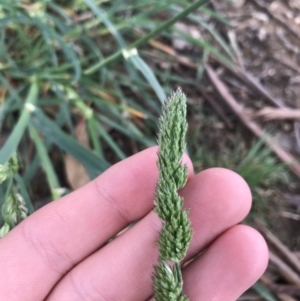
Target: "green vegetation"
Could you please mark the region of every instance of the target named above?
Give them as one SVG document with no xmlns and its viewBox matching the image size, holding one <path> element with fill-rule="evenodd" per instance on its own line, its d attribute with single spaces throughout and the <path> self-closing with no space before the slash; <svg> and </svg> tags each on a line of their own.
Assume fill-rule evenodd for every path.
<svg viewBox="0 0 300 301">
<path fill-rule="evenodd" d="M 188 134 L 188 150 L 197 170 L 214 166 L 221 166 L 235 170 L 245 178 L 254 193 L 255 205 L 266 196 L 265 191 L 287 181 L 288 174 L 285 166 L 277 161 L 268 149 L 261 142 L 245 143 L 239 134 L 222 133 L 218 137 L 211 132 L 215 121 L 220 122 L 212 112 L 214 120 L 199 118 L 203 113 L 199 108 L 199 84 L 204 72 L 204 64 L 211 59 L 228 66 L 234 66 L 235 56 L 225 38 L 210 21 L 222 28 L 230 22 L 214 11 L 210 5 L 203 5 L 209 1 L 167 0 L 156 1 L 150 0 L 75 0 L 71 1 L 25 0 L 14 1 L 0 0 L 0 126 L 1 132 L 0 171 L 3 181 L 0 187 L 0 227 L 2 236 L 33 211 L 33 203 L 41 198 L 41 193 L 36 192 L 36 180 L 42 168 L 48 189 L 43 195 L 55 200 L 68 190 L 62 166 L 65 162 L 65 156 L 70 155 L 83 165 L 91 179 L 99 175 L 112 164 L 127 157 L 135 152 L 156 144 L 157 121 L 167 94 L 180 85 L 188 96 L 188 119 L 190 127 Z M 82 145 L 76 135 L 76 128 L 81 121 L 86 124 L 89 148 Z M 192 25 L 199 29 L 196 33 L 174 26 L 175 22 Z M 13 159 L 16 152 L 20 169 L 9 169 L 7 164 Z M 177 49 L 174 45 L 176 41 L 183 41 L 189 51 Z M 215 143 L 222 138 L 222 144 Z"/>
<path fill-rule="evenodd" d="M 158 141 L 159 145 L 158 160 L 159 178 L 156 189 L 155 210 L 163 223 L 158 243 L 159 247 L 159 264 L 155 267 L 154 284 L 154 296 L 156 301 L 170 300 L 171 301 L 186 301 L 190 300 L 183 294 L 183 281 L 180 264 L 186 255 L 192 236 L 192 231 L 188 214 L 188 210 L 183 209 L 183 198 L 178 195 L 178 191 L 185 186 L 188 176 L 188 168 L 180 162 L 186 146 L 185 137 L 188 125 L 186 119 L 186 97 L 179 88 L 165 103 L 159 125 Z M 173 267 L 168 264 L 174 264 Z"/>
<path fill-rule="evenodd" d="M 63 184 L 54 162 L 51 158 L 51 150 L 58 150 L 61 162 L 65 153 L 71 155 L 83 165 L 92 179 L 100 174 L 113 163 L 131 154 L 131 150 L 122 148 L 111 135 L 112 131 L 117 132 L 121 139 L 133 141 L 141 149 L 155 144 L 156 123 L 166 96 L 174 86 L 181 85 L 197 86 L 197 77 L 187 82 L 180 76 L 173 74 L 169 68 L 161 68 L 160 64 L 166 61 L 172 63 L 173 59 L 147 45 L 150 38 L 165 39 L 171 42 L 175 39 L 185 40 L 199 48 L 205 55 L 199 59 L 192 56 L 186 57 L 200 67 L 211 51 L 223 61 L 230 61 L 229 48 L 216 31 L 203 21 L 206 15 L 212 16 L 222 22 L 228 22 L 207 7 L 198 8 L 208 1 L 201 0 L 194 3 L 179 1 L 161 1 L 154 5 L 151 0 L 137 1 L 105 1 L 64 1 L 1 1 L 0 54 L 1 81 L 0 100 L 0 129 L 9 136 L 0 152 L 0 164 L 5 164 L 15 151 L 25 147 L 25 154 L 19 152 L 22 178 L 31 196 L 33 179 L 42 163 L 52 198 L 57 198 Z M 200 41 L 183 32 L 173 29 L 172 24 L 188 16 L 192 20 L 202 26 L 211 35 L 211 42 L 220 45 L 221 53 L 207 40 Z M 82 146 L 77 140 L 75 133 L 76 126 L 79 120 L 85 120 L 91 149 Z"/>
</svg>

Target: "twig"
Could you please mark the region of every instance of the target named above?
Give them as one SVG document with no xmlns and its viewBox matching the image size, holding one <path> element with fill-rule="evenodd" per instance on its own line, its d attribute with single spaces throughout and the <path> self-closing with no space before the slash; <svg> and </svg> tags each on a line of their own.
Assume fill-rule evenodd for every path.
<svg viewBox="0 0 300 301">
<path fill-rule="evenodd" d="M 245 68 L 235 66 L 233 67 L 226 64 L 216 56 L 212 56 L 215 61 L 216 61 L 245 83 L 246 84 L 256 91 L 256 92 L 260 94 L 271 103 L 277 107 L 281 108 L 282 107 L 286 107 L 286 106 L 282 100 L 273 96 L 260 82 L 258 79 L 244 69 Z"/>
<path fill-rule="evenodd" d="M 294 124 L 294 131 L 296 139 L 296 141 L 298 145 L 299 149 L 300 147 L 300 123 L 299 121 L 295 121 Z"/>
<path fill-rule="evenodd" d="M 280 284 L 274 283 L 272 279 L 265 274 L 259 280 L 270 290 L 275 294 L 279 295 L 280 294 L 288 294 L 296 296 L 300 296 L 300 287 L 299 285 L 289 284 Z"/>
<path fill-rule="evenodd" d="M 259 81 L 259 80 L 249 73 L 244 69 L 240 68 L 239 67 L 235 73 L 235 74 L 246 83 L 248 84 L 258 92 L 261 94 L 273 104 L 278 107 L 281 108 L 285 107 L 285 105 L 283 101 L 273 96 Z"/>
<path fill-rule="evenodd" d="M 277 108 L 265 107 L 254 114 L 255 117 L 260 117 L 264 119 L 265 120 L 274 120 L 293 119 L 300 119 L 300 109 L 282 108 Z"/>
<path fill-rule="evenodd" d="M 281 108 L 286 107 L 284 103 L 281 99 L 274 97 L 259 81 L 259 80 L 242 68 L 236 67 L 231 67 L 226 64 L 211 54 L 214 60 L 218 61 L 221 65 L 227 69 L 236 76 L 241 79 L 244 83 L 248 85 L 264 97 L 270 102 L 277 107 Z M 178 54 L 175 50 L 168 46 L 158 41 L 152 39 L 148 43 L 155 48 L 160 50 L 176 58 L 178 62 L 185 66 L 195 69 L 197 69 L 197 64 L 191 60 L 185 57 Z"/>
<path fill-rule="evenodd" d="M 289 218 L 294 220 L 298 220 L 299 222 L 300 218 L 300 215 L 284 211 L 283 211 L 279 213 L 282 217 Z"/>
<path fill-rule="evenodd" d="M 279 43 L 285 47 L 287 51 L 292 52 L 296 54 L 298 53 L 298 47 L 292 44 L 287 35 L 286 36 L 286 31 L 282 28 L 281 27 L 276 29 L 276 35 L 280 41 L 281 42 Z"/>
<path fill-rule="evenodd" d="M 236 34 L 234 30 L 229 30 L 228 32 L 228 36 L 230 43 L 230 44 L 236 55 L 238 63 L 241 67 L 244 66 L 243 59 L 243 57 L 236 38 Z"/>
<path fill-rule="evenodd" d="M 218 76 L 212 68 L 207 64 L 205 68 L 210 79 L 215 88 L 223 99 L 244 124 L 246 126 L 258 137 L 262 139 L 277 155 L 284 163 L 288 164 L 289 168 L 300 178 L 300 164 L 296 160 L 291 154 L 284 150 L 276 143 L 270 137 L 266 136 L 262 128 L 255 122 L 248 117 L 244 112 L 243 108 L 230 93 L 226 85 L 220 80 Z"/>
<path fill-rule="evenodd" d="M 178 62 L 185 66 L 190 67 L 194 69 L 197 69 L 197 64 L 185 57 L 180 55 L 172 48 L 156 40 L 152 39 L 148 42 L 148 43 L 155 48 L 160 50 L 172 56 L 177 59 Z"/>
<path fill-rule="evenodd" d="M 269 255 L 270 262 L 272 262 L 278 269 L 278 270 L 282 276 L 288 283 L 298 285 L 296 286 L 300 286 L 300 280 L 299 275 L 290 268 L 285 262 L 272 252 L 270 250 Z"/>
<path fill-rule="evenodd" d="M 275 60 L 287 67 L 291 69 L 299 74 L 300 74 L 300 68 L 299 66 L 295 64 L 295 62 L 289 59 L 278 54 L 275 54 L 274 57 Z"/>
<path fill-rule="evenodd" d="M 295 254 L 290 251 L 276 236 L 272 234 L 272 232 L 268 230 L 264 224 L 258 219 L 255 219 L 256 224 L 258 225 L 259 229 L 262 233 L 268 242 L 277 249 L 280 253 L 292 266 L 296 271 L 300 273 L 300 261 Z"/>
<path fill-rule="evenodd" d="M 286 294 L 278 294 L 278 298 L 279 297 L 281 301 L 297 301 L 297 300 L 290 296 Z"/>
</svg>

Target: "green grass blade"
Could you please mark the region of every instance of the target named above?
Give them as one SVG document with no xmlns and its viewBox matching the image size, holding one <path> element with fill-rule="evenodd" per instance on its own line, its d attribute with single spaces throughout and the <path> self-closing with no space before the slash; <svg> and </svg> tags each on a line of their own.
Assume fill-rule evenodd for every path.
<svg viewBox="0 0 300 301">
<path fill-rule="evenodd" d="M 68 58 L 72 65 L 74 71 L 72 83 L 77 83 L 81 76 L 81 67 L 80 62 L 78 58 L 71 45 L 70 45 L 63 40 L 56 32 L 52 31 L 49 30 L 46 25 L 45 25 L 41 22 L 39 22 L 39 25 L 44 29 L 44 33 L 46 30 L 49 35 L 50 35 L 50 39 L 52 39 L 58 43 L 66 57 Z"/>
<path fill-rule="evenodd" d="M 194 38 L 191 36 L 183 32 L 179 31 L 178 32 L 179 36 L 177 37 L 183 39 L 210 52 L 212 54 L 225 64 L 231 68 L 234 68 L 233 62 L 224 55 L 216 48 L 209 43 L 207 41 Z"/>
<path fill-rule="evenodd" d="M 57 199 L 61 196 L 58 192 L 57 194 L 58 189 L 62 186 L 60 184 L 53 166 L 48 154 L 47 150 L 44 144 L 35 128 L 31 125 L 29 125 L 29 129 L 30 135 L 34 143 L 41 162 L 43 162 L 42 167 L 44 169 L 47 179 L 51 192 L 53 200 Z"/>
<path fill-rule="evenodd" d="M 111 137 L 102 126 L 99 122 L 97 128 L 98 131 L 101 136 L 109 146 L 115 153 L 117 157 L 121 160 L 125 159 L 126 157 L 125 153 L 124 153 Z"/>
<path fill-rule="evenodd" d="M 0 73 L 0 81 L 2 84 L 8 91 L 13 99 L 14 99 L 20 103 L 22 103 L 22 99 L 20 97 L 18 93 L 21 91 L 19 90 L 16 92 L 14 89 L 9 83 L 4 76 Z"/>
<path fill-rule="evenodd" d="M 148 147 L 156 145 L 156 143 L 155 141 L 144 136 L 139 133 L 136 132 L 136 129 L 129 125 L 125 126 L 112 120 L 112 119 L 106 117 L 102 115 L 99 115 L 99 119 L 104 123 L 110 126 L 127 136 L 139 142 Z"/>
<path fill-rule="evenodd" d="M 219 33 L 209 24 L 203 20 L 203 19 L 198 16 L 192 15 L 191 14 L 188 18 L 193 21 L 197 23 L 202 27 L 208 31 L 214 38 L 225 51 L 231 58 L 232 59 L 234 59 L 234 55 L 229 46 Z M 177 6 L 174 6 L 174 10 L 177 12 L 179 12 L 183 10 Z"/>
<path fill-rule="evenodd" d="M 98 136 L 97 129 L 97 121 L 96 121 L 94 116 L 92 115 L 91 117 L 87 119 L 87 125 L 90 136 L 90 137 L 94 151 L 97 152 L 95 153 L 101 157 L 103 157 L 104 156 L 101 144 L 100 145 L 100 140 Z"/>
<path fill-rule="evenodd" d="M 54 143 L 60 148 L 80 162 L 85 166 L 91 178 L 94 178 L 100 174 L 104 171 L 110 166 L 109 163 L 88 149 L 79 144 L 78 141 L 73 138 L 62 131 L 59 126 L 52 121 L 40 110 L 36 110 L 32 116 L 31 120 L 34 126 L 45 136 L 46 140 L 50 141 Z"/>
<path fill-rule="evenodd" d="M 103 12 L 101 8 L 95 4 L 96 3 L 92 0 L 84 0 L 84 1 L 90 8 L 98 18 L 102 20 L 105 25 L 111 33 L 115 38 L 120 46 L 122 48 L 126 47 L 126 44 L 124 40 L 117 30 L 116 29 L 113 24 L 107 16 L 105 12 Z"/>
<path fill-rule="evenodd" d="M 144 76 L 147 80 L 150 85 L 151 85 L 157 96 L 161 102 L 163 104 L 166 98 L 166 95 L 163 89 L 159 83 L 156 77 L 152 71 L 142 58 L 138 55 L 134 55 L 129 58 L 128 61 L 132 63 Z"/>
<path fill-rule="evenodd" d="M 220 14 L 210 9 L 205 7 L 201 7 L 199 10 L 208 15 L 211 16 L 217 20 L 221 22 L 226 25 L 230 25 L 230 21 L 226 18 Z"/>
<path fill-rule="evenodd" d="M 257 293 L 267 301 L 278 301 L 278 300 L 265 286 L 258 282 L 251 287 L 257 292 Z"/>
<path fill-rule="evenodd" d="M 151 39 L 155 37 L 161 33 L 163 31 L 167 29 L 193 11 L 209 2 L 209 0 L 198 0 L 198 1 L 189 6 L 189 7 L 174 17 L 164 23 L 156 29 L 151 32 L 145 36 L 139 39 L 135 42 L 126 48 L 127 51 L 134 48 L 137 48 L 142 45 L 146 43 Z M 123 54 L 123 50 L 120 50 L 106 59 L 98 63 L 84 71 L 84 74 L 91 74 L 104 67 L 105 66 L 122 58 Z"/>
<path fill-rule="evenodd" d="M 13 131 L 3 147 L 0 151 L 0 164 L 5 164 L 10 158 L 15 151 L 16 151 L 20 141 L 21 140 L 29 122 L 29 118 L 32 112 L 31 109 L 36 105 L 39 90 L 37 80 L 34 80 L 30 87 L 30 89 L 26 100 L 20 117 Z"/>
<path fill-rule="evenodd" d="M 29 214 L 32 214 L 34 211 L 34 209 L 28 193 L 24 182 L 22 178 L 19 174 L 15 174 L 14 177 L 15 181 L 18 183 L 20 192 L 24 199 L 26 204 L 26 206 L 29 212 Z"/>
</svg>

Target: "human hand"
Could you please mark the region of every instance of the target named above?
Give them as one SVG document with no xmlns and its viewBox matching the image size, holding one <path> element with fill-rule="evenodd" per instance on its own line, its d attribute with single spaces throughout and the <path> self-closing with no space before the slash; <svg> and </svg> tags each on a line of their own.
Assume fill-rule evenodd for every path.
<svg viewBox="0 0 300 301">
<path fill-rule="evenodd" d="M 143 301 L 151 297 L 153 265 L 157 262 L 158 250 L 156 245 L 162 221 L 152 212 L 155 188 L 158 174 L 156 165 L 157 155 L 157 147 L 146 150 L 113 166 L 99 177 L 82 188 L 42 208 L 22 222 L 0 241 L 0 301 L 71 301 L 118 300 Z M 183 270 L 184 290 L 190 300 L 205 301 L 234 301 L 258 279 L 265 270 L 268 259 L 267 247 L 261 235 L 253 229 L 244 225 L 237 225 L 247 214 L 251 206 L 251 193 L 245 181 L 232 171 L 219 168 L 209 169 L 194 176 L 192 164 L 186 155 L 183 159 L 189 169 L 189 182 L 179 193 L 185 198 L 185 207 L 190 208 L 190 217 L 193 229 L 193 237 L 187 256 L 187 260 L 194 257 L 205 249 L 207 250 Z M 107 245 L 107 241 L 128 225 L 136 220 L 141 221 Z"/>
</svg>

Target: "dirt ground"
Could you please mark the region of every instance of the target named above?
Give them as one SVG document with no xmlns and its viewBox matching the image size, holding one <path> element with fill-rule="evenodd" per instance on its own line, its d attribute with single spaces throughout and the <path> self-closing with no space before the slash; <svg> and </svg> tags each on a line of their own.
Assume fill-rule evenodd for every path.
<svg viewBox="0 0 300 301">
<path fill-rule="evenodd" d="M 300 0 L 265 1 L 261 0 L 232 0 L 233 5 L 223 1 L 212 1 L 214 8 L 229 19 L 232 26 L 217 25 L 217 29 L 227 38 L 235 52 L 236 64 L 253 76 L 270 94 L 273 101 L 271 101 L 247 87 L 220 66 L 216 68 L 222 79 L 227 85 L 232 93 L 244 109 L 252 114 L 266 108 L 278 108 L 282 110 L 289 107 L 295 113 L 300 106 Z M 280 238 L 281 242 L 297 255 L 300 250 L 300 223 L 299 219 L 300 205 L 300 186 L 299 177 L 295 177 L 293 193 L 283 194 L 274 197 L 275 201 L 274 210 L 270 210 L 269 226 L 273 232 Z M 291 118 L 272 117 L 273 112 L 264 111 L 272 118 L 267 121 L 261 119 L 257 121 L 262 128 L 271 128 L 277 140 L 279 147 L 299 158 L 300 151 L 299 128 L 298 122 Z M 286 267 L 279 268 L 273 257 L 267 272 L 261 280 L 268 288 L 275 285 L 291 287 L 287 294 L 275 293 L 280 300 L 300 300 L 300 294 L 299 269 L 296 280 L 287 281 L 283 271 Z M 256 297 L 250 293 L 239 300 L 270 300 Z M 279 216 L 276 210 L 294 212 L 295 214 Z M 296 287 L 296 293 L 289 294 L 292 290 L 292 286 Z M 271 290 L 276 291 L 273 286 Z"/>
<path fill-rule="evenodd" d="M 251 0 L 247 1 L 239 0 L 234 0 L 235 6 L 233 10 L 231 5 L 219 1 L 215 1 L 215 7 L 226 16 L 231 21 L 233 28 L 227 34 L 230 38 L 232 47 L 234 46 L 239 63 L 243 66 L 262 82 L 272 93 L 276 97 L 280 99 L 287 105 L 293 108 L 300 108 L 300 102 L 299 96 L 300 90 L 300 77 L 299 73 L 300 67 L 300 1 L 295 0 L 283 1 L 269 1 Z M 265 104 L 256 103 L 256 106 L 262 106 Z"/>
</svg>

